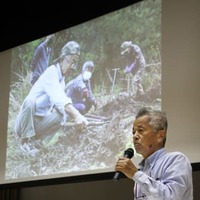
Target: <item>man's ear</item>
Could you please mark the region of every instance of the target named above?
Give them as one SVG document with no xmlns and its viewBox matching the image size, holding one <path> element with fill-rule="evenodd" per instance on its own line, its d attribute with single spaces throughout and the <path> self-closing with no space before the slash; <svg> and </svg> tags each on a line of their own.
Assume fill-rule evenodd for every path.
<svg viewBox="0 0 200 200">
<path fill-rule="evenodd" d="M 158 133 L 158 141 L 159 143 L 163 142 L 163 141 L 166 136 L 166 131 L 164 130 L 160 130 Z"/>
</svg>

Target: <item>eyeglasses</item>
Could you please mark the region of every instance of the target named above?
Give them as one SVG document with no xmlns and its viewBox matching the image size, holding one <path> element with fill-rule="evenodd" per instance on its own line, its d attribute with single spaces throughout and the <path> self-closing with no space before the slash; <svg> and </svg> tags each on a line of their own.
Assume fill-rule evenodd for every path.
<svg viewBox="0 0 200 200">
<path fill-rule="evenodd" d="M 77 66 L 78 59 L 77 55 L 67 55 L 69 56 L 65 56 L 65 60 L 66 59 L 69 64 L 70 62 L 70 68 L 74 70 L 76 70 Z"/>
</svg>

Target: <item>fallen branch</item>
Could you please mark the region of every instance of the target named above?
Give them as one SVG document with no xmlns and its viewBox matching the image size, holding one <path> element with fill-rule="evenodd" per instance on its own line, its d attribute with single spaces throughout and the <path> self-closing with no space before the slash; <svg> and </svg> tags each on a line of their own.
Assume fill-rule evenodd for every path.
<svg viewBox="0 0 200 200">
<path fill-rule="evenodd" d="M 104 122 L 97 122 L 99 121 L 92 122 L 90 121 L 87 126 L 99 126 L 109 123 L 108 121 Z M 67 127 L 75 127 L 77 124 L 73 122 L 66 122 L 64 126 Z"/>
</svg>

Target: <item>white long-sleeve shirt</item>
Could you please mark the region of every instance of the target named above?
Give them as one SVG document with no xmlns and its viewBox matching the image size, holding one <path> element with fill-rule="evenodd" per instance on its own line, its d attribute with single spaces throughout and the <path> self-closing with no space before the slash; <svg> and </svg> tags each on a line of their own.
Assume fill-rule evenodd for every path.
<svg viewBox="0 0 200 200">
<path fill-rule="evenodd" d="M 65 78 L 62 74 L 61 71 L 60 66 L 58 63 L 55 65 L 53 65 L 49 67 L 44 71 L 46 72 L 42 74 L 38 80 L 33 86 L 28 95 L 26 98 L 35 100 L 35 115 L 38 116 L 46 116 L 50 111 L 51 113 L 52 108 L 55 107 L 62 113 L 64 118 L 65 118 L 64 106 L 67 104 L 72 103 L 71 99 L 67 97 L 64 90 L 65 88 Z"/>
</svg>

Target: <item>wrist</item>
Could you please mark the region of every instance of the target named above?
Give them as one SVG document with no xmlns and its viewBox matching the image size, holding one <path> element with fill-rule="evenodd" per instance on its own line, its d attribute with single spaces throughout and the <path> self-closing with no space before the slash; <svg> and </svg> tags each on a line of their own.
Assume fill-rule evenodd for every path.
<svg viewBox="0 0 200 200">
<path fill-rule="evenodd" d="M 132 178 L 134 181 L 136 173 L 139 171 L 138 168 L 137 170 L 133 172 Z"/>
</svg>

